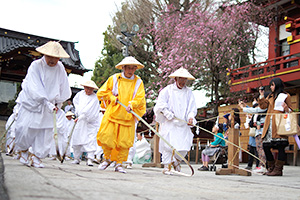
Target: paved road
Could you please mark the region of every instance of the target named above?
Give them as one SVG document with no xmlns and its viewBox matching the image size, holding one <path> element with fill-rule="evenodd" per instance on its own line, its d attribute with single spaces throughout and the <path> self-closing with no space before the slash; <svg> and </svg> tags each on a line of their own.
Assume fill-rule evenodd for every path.
<svg viewBox="0 0 300 200">
<path fill-rule="evenodd" d="M 203 199 L 207 200 L 226 199 L 230 200 L 241 199 L 245 200 L 250 199 L 279 199 L 290 200 L 300 199 L 300 167 L 290 166 L 285 166 L 284 177 L 270 177 L 259 175 L 246 176 L 232 175 L 217 175 L 213 172 L 201 172 L 196 169 L 201 165 L 193 165 L 195 172 L 194 177 L 172 176 L 166 176 L 161 173 L 162 169 L 156 168 L 142 168 L 141 165 L 134 165 L 133 169 L 129 169 L 127 174 L 118 173 L 113 171 L 113 168 L 109 168 L 105 171 L 98 171 L 97 166 L 91 167 L 86 166 L 84 161 L 79 165 L 72 165 L 71 161 L 67 161 L 63 164 L 57 161 L 53 161 L 48 159 L 44 159 L 45 168 L 41 169 L 25 167 L 17 161 L 3 154 L 2 155 L 4 166 L 4 179 L 5 187 L 10 200 L 55 199 L 71 200 L 72 199 L 86 199 L 90 200 L 97 199 L 114 199 L 112 200 L 128 199 L 132 200 L 139 199 Z M 183 171 L 189 173 L 188 167 L 183 165 Z M 1 194 L 0 199 L 5 199 L 5 195 Z"/>
</svg>

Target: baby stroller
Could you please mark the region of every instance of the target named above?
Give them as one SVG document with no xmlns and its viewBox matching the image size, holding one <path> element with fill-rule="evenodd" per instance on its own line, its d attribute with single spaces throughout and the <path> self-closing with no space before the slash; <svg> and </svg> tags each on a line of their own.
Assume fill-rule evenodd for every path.
<svg viewBox="0 0 300 200">
<path fill-rule="evenodd" d="M 216 148 L 218 149 L 216 150 L 214 156 L 213 154 L 214 158 L 214 161 L 210 167 L 209 165 L 209 171 L 216 171 L 216 166 L 214 165 L 218 164 L 222 164 L 222 168 L 227 168 L 228 151 L 228 147 L 226 146 L 221 146 Z"/>
</svg>

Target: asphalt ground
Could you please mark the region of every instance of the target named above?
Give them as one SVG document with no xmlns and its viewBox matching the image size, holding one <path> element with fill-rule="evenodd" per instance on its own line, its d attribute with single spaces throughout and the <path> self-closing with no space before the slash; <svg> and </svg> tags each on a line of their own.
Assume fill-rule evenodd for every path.
<svg viewBox="0 0 300 200">
<path fill-rule="evenodd" d="M 80 165 L 71 164 L 71 161 L 66 161 L 62 164 L 58 161 L 54 161 L 46 158 L 42 160 L 46 168 L 36 168 L 24 166 L 18 161 L 2 153 L 2 157 L 3 161 L 0 169 L 4 169 L 1 182 L 0 200 L 28 200 L 43 199 L 47 200 L 60 199 L 64 200 L 75 199 L 79 200 L 84 199 L 92 200 L 95 199 L 114 199 L 112 200 L 128 199 L 132 200 L 139 199 L 198 199 L 211 200 L 226 199 L 230 200 L 265 199 L 300 200 L 300 167 L 294 166 L 284 166 L 284 175 L 281 177 L 271 177 L 254 174 L 251 176 L 229 175 L 215 175 L 215 172 L 211 171 L 202 172 L 197 170 L 201 165 L 197 164 L 192 165 L 195 170 L 194 176 L 190 177 L 175 175 L 166 175 L 162 174 L 162 168 L 143 168 L 142 165 L 134 164 L 132 169 L 127 169 L 127 174 L 122 174 L 114 171 L 114 168 L 110 167 L 104 171 L 97 170 L 98 164 L 91 167 L 87 166 L 85 162 L 81 162 Z M 182 171 L 186 173 L 190 173 L 188 166 L 183 163 Z M 244 168 L 247 164 L 241 164 Z"/>
</svg>

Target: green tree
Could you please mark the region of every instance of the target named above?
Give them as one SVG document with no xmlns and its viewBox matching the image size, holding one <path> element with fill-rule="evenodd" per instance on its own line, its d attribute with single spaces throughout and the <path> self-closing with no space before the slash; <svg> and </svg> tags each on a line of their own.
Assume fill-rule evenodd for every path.
<svg viewBox="0 0 300 200">
<path fill-rule="evenodd" d="M 145 65 L 145 68 L 136 72 L 142 79 L 144 83 L 146 92 L 147 93 L 146 97 L 148 100 L 155 99 L 158 93 L 162 86 L 158 84 L 155 89 L 148 87 L 152 84 L 156 82 L 160 72 L 157 70 L 160 63 L 160 58 L 159 60 L 156 54 L 158 52 L 154 49 L 156 48 L 155 42 L 157 42 L 155 39 L 155 32 L 150 31 L 155 25 L 157 21 L 160 17 L 162 13 L 164 7 L 173 4 L 177 9 L 185 11 L 189 10 L 192 4 L 196 2 L 202 2 L 199 0 L 186 0 L 182 1 L 176 0 L 166 0 L 162 1 L 156 0 L 126 0 L 115 14 L 113 18 L 113 26 L 109 27 L 107 31 L 107 36 L 112 45 L 117 48 L 121 52 L 123 45 L 115 38 L 122 33 L 120 29 L 122 23 L 126 23 L 131 28 L 134 24 L 138 24 L 140 28 L 136 36 L 132 38 L 133 46 L 129 46 L 129 55 L 133 56 Z M 208 7 L 210 0 L 208 0 L 202 3 L 204 10 Z"/>
<path fill-rule="evenodd" d="M 93 72 L 93 75 L 91 79 L 99 86 L 100 86 L 112 75 L 121 71 L 117 69 L 116 70 L 115 65 L 119 63 L 123 58 L 122 52 L 112 44 L 110 38 L 108 34 L 108 30 L 103 33 L 104 37 L 104 46 L 101 52 L 101 57 L 97 60 L 95 64 L 95 68 Z"/>
</svg>

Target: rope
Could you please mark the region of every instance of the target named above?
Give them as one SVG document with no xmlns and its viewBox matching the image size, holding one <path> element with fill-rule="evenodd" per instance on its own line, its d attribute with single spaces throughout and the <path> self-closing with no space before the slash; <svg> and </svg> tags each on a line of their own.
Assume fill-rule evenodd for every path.
<svg viewBox="0 0 300 200">
<path fill-rule="evenodd" d="M 194 170 L 192 166 L 190 164 L 176 149 L 164 138 L 154 129 L 142 118 L 133 111 L 131 109 L 130 112 L 132 114 L 140 120 L 149 128 L 164 142 L 181 158 L 190 168 L 191 170 L 191 175 L 187 175 L 189 176 L 193 176 L 194 174 Z M 127 107 L 122 103 L 118 100 L 117 99 L 117 103 L 118 103 L 123 107 L 126 109 Z M 178 173 L 176 172 L 177 174 L 184 175 L 186 176 L 187 174 L 179 172 Z"/>
<path fill-rule="evenodd" d="M 54 136 L 53 136 L 55 141 L 56 151 L 56 156 L 60 162 L 62 160 L 59 150 L 58 144 L 58 140 L 57 125 L 56 114 L 56 110 L 54 110 L 53 113 L 53 118 L 54 132 Z"/>
<path fill-rule="evenodd" d="M 228 164 L 232 165 L 234 159 L 236 158 L 237 154 L 238 152 L 239 154 L 239 150 L 236 150 L 236 151 L 231 161 L 228 161 Z M 240 136 L 239 139 L 239 146 L 241 146 L 240 143 Z"/>
<path fill-rule="evenodd" d="M 172 152 L 171 161 L 173 160 L 175 152 L 175 149 L 173 149 Z M 171 172 L 172 162 L 168 165 L 169 172 L 170 170 Z"/>
<path fill-rule="evenodd" d="M 63 163 L 65 159 L 66 154 L 69 147 L 70 143 L 73 133 L 75 127 L 77 123 L 78 122 L 74 122 L 74 124 L 69 135 L 68 141 L 66 146 L 65 149 L 64 153 L 61 159 L 61 163 Z"/>
<path fill-rule="evenodd" d="M 265 166 L 266 166 L 266 163 L 253 154 L 239 146 L 240 145 L 237 145 L 224 138 L 223 138 L 212 132 L 199 126 L 191 124 L 184 120 L 180 119 L 176 117 L 174 117 L 178 120 L 186 123 L 189 125 L 200 128 L 200 129 L 209 133 L 223 140 L 227 143 L 232 145 L 243 151 L 247 153 L 258 160 Z"/>
<path fill-rule="evenodd" d="M 233 113 L 242 114 L 250 114 L 255 115 L 253 114 L 264 115 L 272 115 L 287 114 L 300 114 L 300 112 L 296 112 L 284 113 L 254 113 L 240 112 L 235 112 Z"/>
<path fill-rule="evenodd" d="M 3 135 L 0 140 L 1 142 L 1 146 L 5 143 L 6 143 L 6 138 L 4 137 L 6 137 L 7 133 L 10 129 L 12 125 L 15 121 L 15 117 L 12 122 L 11 122 L 9 126 L 5 131 Z M 3 138 L 5 138 L 5 140 L 2 142 Z"/>
<path fill-rule="evenodd" d="M 212 120 L 217 118 L 219 116 L 214 116 L 216 117 L 213 117 L 205 119 L 198 121 L 196 122 L 198 123 Z"/>
<path fill-rule="evenodd" d="M 195 122 L 198 123 L 199 123 L 212 120 L 217 118 L 219 116 L 214 116 L 216 117 L 213 117 L 205 119 L 198 121 Z M 146 130 L 138 132 L 136 133 L 142 133 L 147 132 L 152 129 L 146 129 Z M 152 125 L 153 128 L 155 125 Z"/>
<path fill-rule="evenodd" d="M 149 128 L 143 131 L 137 132 L 138 133 L 142 133 L 147 132 L 152 129 Z M 152 125 L 153 128 L 155 125 Z M 150 126 L 151 126 L 151 125 L 150 124 Z"/>
</svg>

